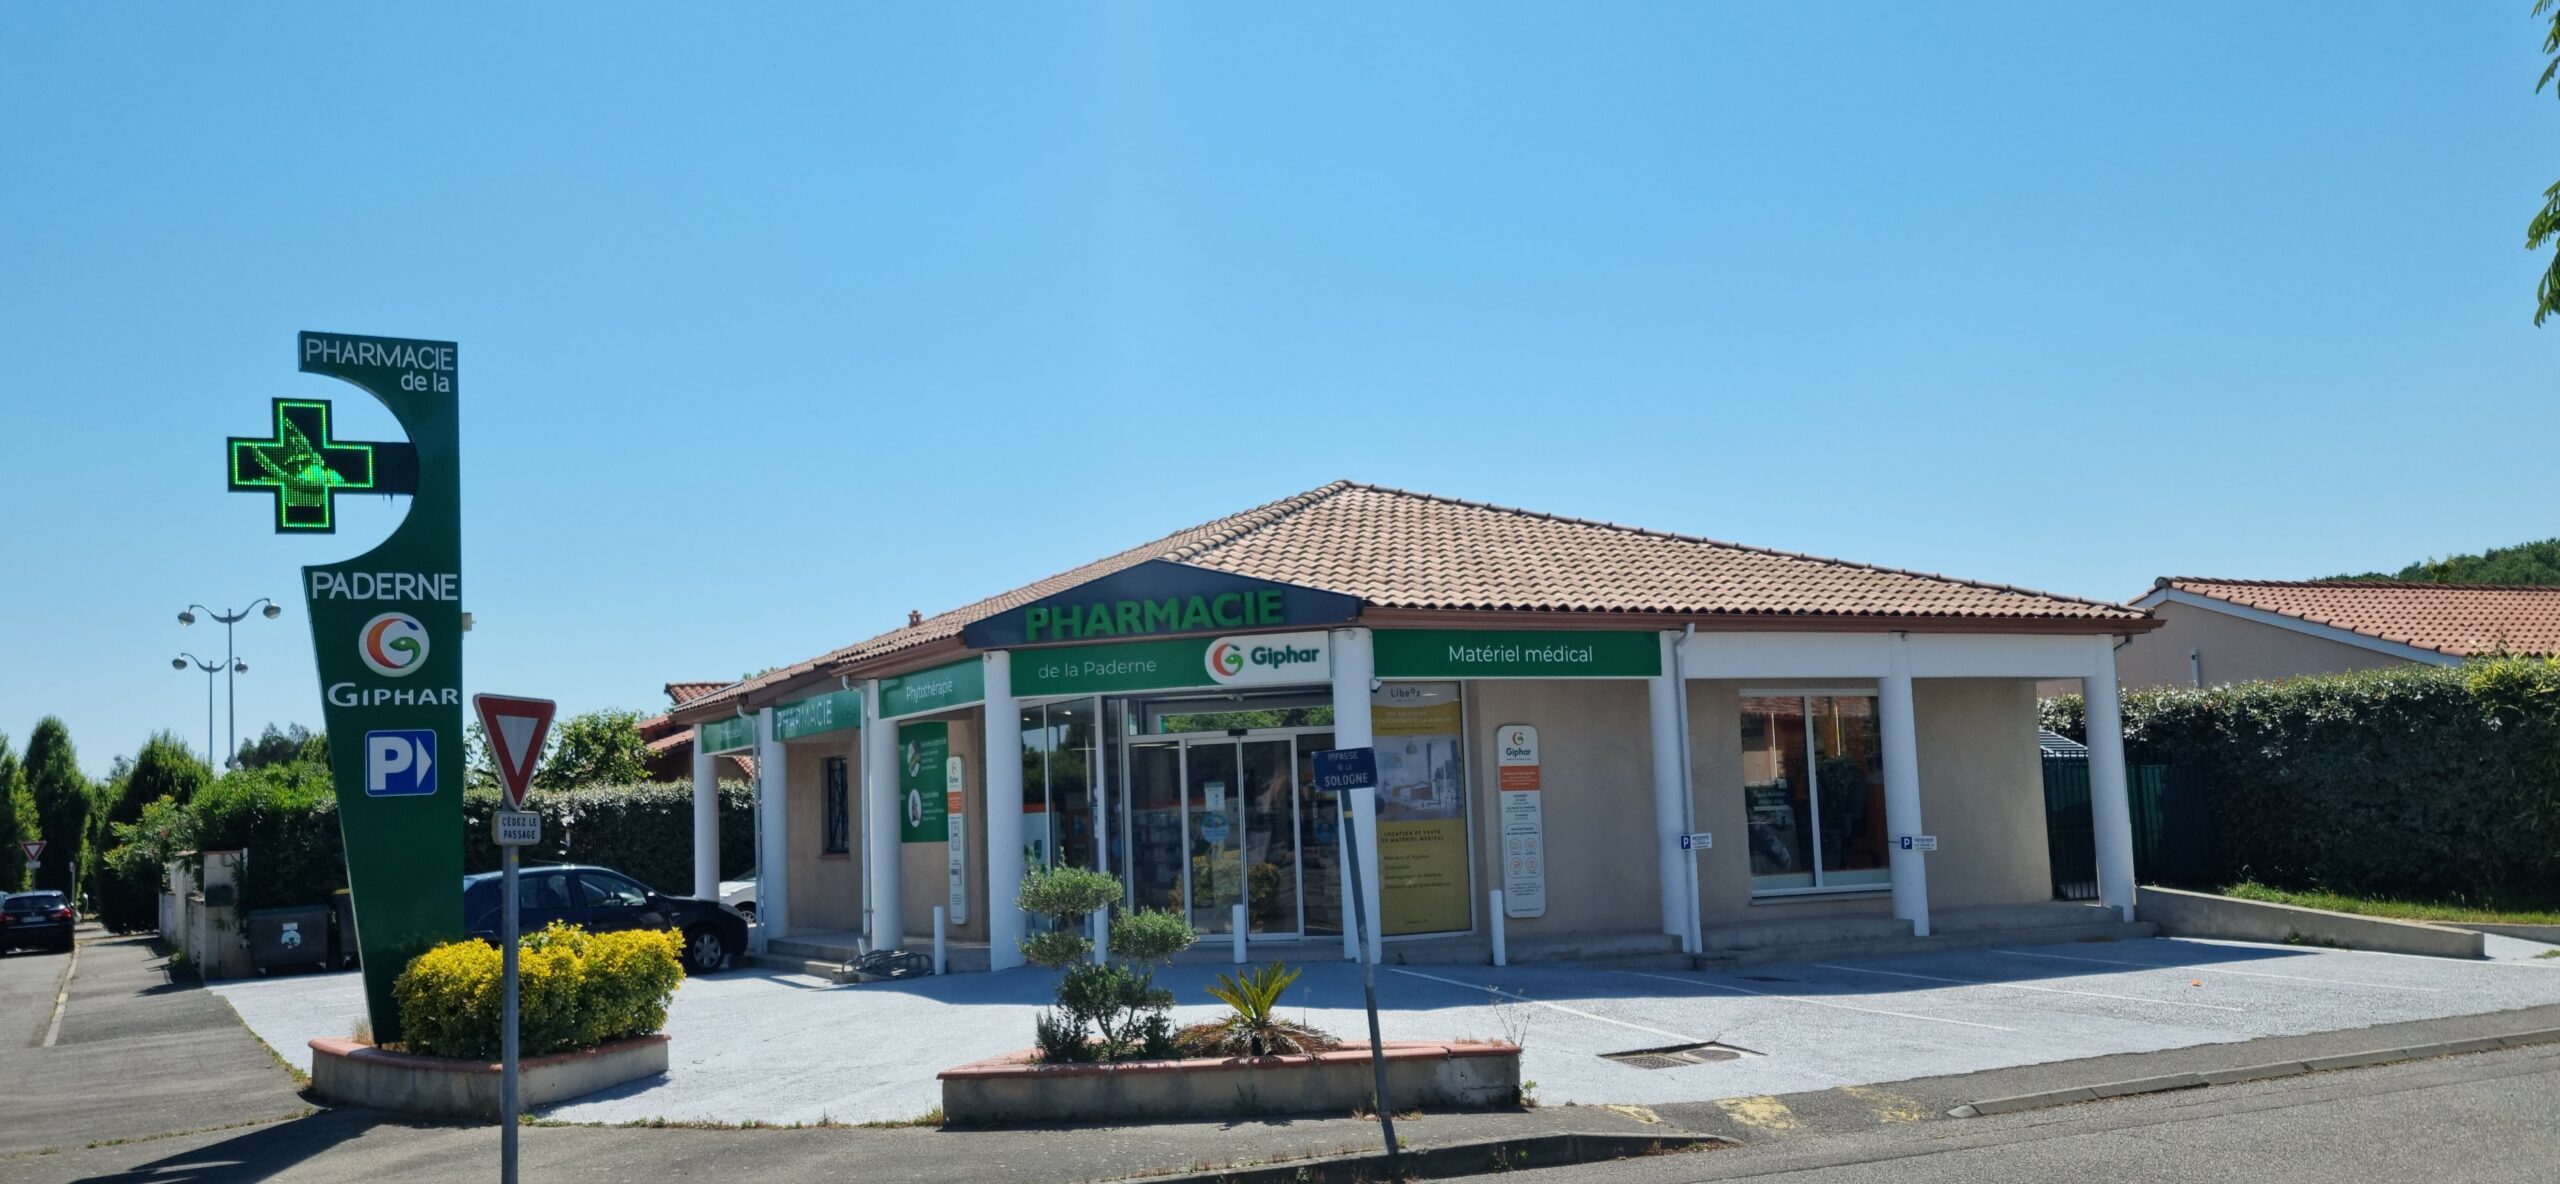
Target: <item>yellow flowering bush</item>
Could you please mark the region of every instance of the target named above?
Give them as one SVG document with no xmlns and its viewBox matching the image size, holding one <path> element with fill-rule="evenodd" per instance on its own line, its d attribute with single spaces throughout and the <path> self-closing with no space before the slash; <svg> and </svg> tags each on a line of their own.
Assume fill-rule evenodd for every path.
<svg viewBox="0 0 2560 1184">
<path fill-rule="evenodd" d="M 662 1026 L 673 993 L 683 980 L 680 937 L 673 931 L 634 930 L 595 934 L 557 922 L 521 939 L 519 955 L 519 1034 L 521 1055 L 534 1056 L 594 1046 L 605 1041 L 655 1032 Z M 500 950 L 485 941 L 473 939 L 438 946 L 415 958 L 395 982 L 394 993 L 411 1051 L 486 1060 L 500 1055 L 503 990 Z"/>
</svg>

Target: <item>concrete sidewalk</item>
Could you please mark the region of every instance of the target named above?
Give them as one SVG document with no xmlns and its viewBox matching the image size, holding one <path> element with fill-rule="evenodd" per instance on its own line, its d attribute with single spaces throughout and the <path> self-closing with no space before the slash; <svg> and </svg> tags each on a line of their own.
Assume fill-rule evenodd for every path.
<svg viewBox="0 0 2560 1184">
<path fill-rule="evenodd" d="M 7 1038 L 0 1041 L 0 1154 L 80 1146 L 91 1141 L 134 1138 L 300 1114 L 308 1109 L 291 1078 L 218 996 L 192 984 L 169 980 L 164 961 L 143 938 L 107 938 L 86 926 L 75 956 L 14 954 L 0 961 Z M 56 1020 L 53 1002 L 65 977 L 69 988 Z"/>
<path fill-rule="evenodd" d="M 1133 1179 L 1374 1151 L 1379 1131 L 1371 1120 L 1347 1117 L 1126 1127 L 1082 1126 L 994 1132 L 899 1128 L 736 1129 L 536 1126 L 522 1131 L 526 1178 L 553 1182 L 850 1178 L 937 1184 L 1042 1184 Z M 1945 1119 L 1943 1110 L 1972 1097 L 2174 1071 L 2199 1071 L 2395 1044 L 2414 1044 L 2560 1025 L 2560 1005 L 2526 1011 L 2425 1021 L 2376 1029 L 2257 1040 L 1790 1095 L 1644 1107 L 1555 1107 L 1500 1114 L 1434 1114 L 1399 1118 L 1398 1131 L 1410 1148 L 1521 1139 L 1552 1132 L 1725 1136 L 1745 1145 L 1738 1151 L 1710 1151 L 1679 1175 L 1714 1170 L 1723 1155 L 1824 1144 L 1825 1136 L 1864 1136 L 1873 1148 L 1939 1146 L 2010 1126 L 2062 1120 L 2030 1114 L 1975 1120 Z M 27 1184 L 68 1184 L 92 1180 L 281 1181 L 482 1181 L 496 1169 L 496 1128 L 412 1125 L 361 1112 L 335 1111 L 255 1127 L 41 1155 L 0 1156 L 0 1178 Z M 2481 1055 L 2560 1064 L 2560 1046 Z"/>
<path fill-rule="evenodd" d="M 1759 966 L 1719 972 L 1632 970 L 1553 963 L 1506 967 L 1386 966 L 1377 974 L 1384 1033 L 1389 1040 L 1515 1037 L 1525 1044 L 1523 1072 L 1544 1102 L 1666 1104 L 1769 1095 L 2560 1004 L 2560 961 L 2470 962 L 2288 946 L 2154 939 L 1966 951 L 1857 962 Z M 1026 970 L 850 987 L 773 971 L 736 971 L 687 981 L 670 1012 L 671 1074 L 550 1107 L 543 1116 L 575 1121 L 859 1122 L 909 1120 L 939 1106 L 938 1069 L 1029 1046 L 1034 1013 L 1051 1002 L 1050 976 Z M 306 1059 L 309 1037 L 347 1035 L 362 1004 L 351 974 L 235 982 L 218 988 L 283 1056 Z M 1283 1013 L 1340 1034 L 1363 1030 L 1357 968 L 1316 962 L 1284 999 Z M 1661 1069 L 1634 1068 L 1602 1054 L 1708 1040 L 1749 1050 L 1739 1061 Z M 1218 967 L 1176 966 L 1160 976 L 1182 1002 L 1177 1023 L 1208 1019 L 1223 1009 L 1202 988 Z"/>
</svg>

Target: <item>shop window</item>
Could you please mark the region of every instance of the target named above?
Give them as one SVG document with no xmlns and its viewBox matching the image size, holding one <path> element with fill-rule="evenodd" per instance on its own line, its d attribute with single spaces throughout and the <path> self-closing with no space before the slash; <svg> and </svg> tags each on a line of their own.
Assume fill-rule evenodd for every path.
<svg viewBox="0 0 2560 1184">
<path fill-rule="evenodd" d="M 1878 720 L 1872 695 L 1747 696 L 1742 700 L 1741 731 L 1749 847 L 1755 892 L 1765 893 L 1865 887 L 1890 883 Z"/>
<path fill-rule="evenodd" d="M 1062 866 L 1097 868 L 1096 851 L 1098 768 L 1098 701 L 1085 699 L 1030 706 L 1023 709 L 1022 739 L 1025 866 L 1031 868 Z"/>
<path fill-rule="evenodd" d="M 832 855 L 849 853 L 850 843 L 849 780 L 849 760 L 845 756 L 826 757 L 822 762 L 822 799 L 824 804 L 823 853 Z"/>
</svg>

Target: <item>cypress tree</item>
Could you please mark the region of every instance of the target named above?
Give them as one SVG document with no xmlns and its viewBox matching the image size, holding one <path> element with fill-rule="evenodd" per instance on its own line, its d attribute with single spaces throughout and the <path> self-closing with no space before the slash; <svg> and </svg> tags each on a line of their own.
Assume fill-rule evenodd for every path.
<svg viewBox="0 0 2560 1184">
<path fill-rule="evenodd" d="M 39 722 L 27 743 L 22 772 L 36 812 L 38 835 L 47 844 L 34 878 L 34 887 L 76 893 L 94 806 L 91 786 L 80 770 L 66 724 L 49 715 Z"/>
</svg>

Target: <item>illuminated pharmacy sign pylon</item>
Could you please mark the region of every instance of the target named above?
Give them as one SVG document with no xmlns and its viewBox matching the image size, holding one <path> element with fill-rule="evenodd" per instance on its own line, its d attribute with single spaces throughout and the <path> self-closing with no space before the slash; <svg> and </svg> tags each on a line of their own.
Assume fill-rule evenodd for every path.
<svg viewBox="0 0 2560 1184">
<path fill-rule="evenodd" d="M 235 492 L 273 492 L 278 533 L 330 533 L 335 531 L 335 496 L 342 492 L 415 494 L 418 463 L 414 446 L 404 442 L 341 442 L 330 435 L 331 404 L 325 400 L 272 399 L 274 435 L 266 440 L 235 436 L 228 440 L 229 490 Z"/>
</svg>

